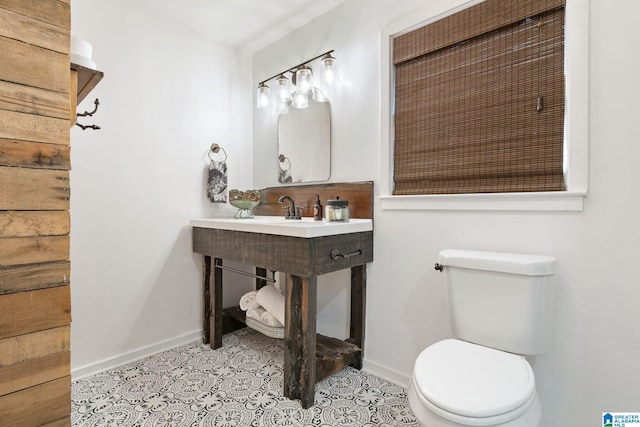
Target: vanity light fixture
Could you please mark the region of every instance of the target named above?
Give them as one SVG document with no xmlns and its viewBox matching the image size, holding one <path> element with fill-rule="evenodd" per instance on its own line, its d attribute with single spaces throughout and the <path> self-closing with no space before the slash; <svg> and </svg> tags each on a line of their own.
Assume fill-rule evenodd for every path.
<svg viewBox="0 0 640 427">
<path fill-rule="evenodd" d="M 312 97 L 314 101 L 319 102 L 327 102 L 329 101 L 325 94 L 318 88 L 314 86 L 313 90 Z"/>
<path fill-rule="evenodd" d="M 296 91 L 292 93 L 291 98 L 292 96 L 291 105 L 294 107 L 300 109 L 304 109 L 308 107 L 308 94 L 306 94 L 300 91 Z"/>
<path fill-rule="evenodd" d="M 337 68 L 334 57 L 333 57 L 330 52 L 322 56 L 321 63 L 322 61 L 323 66 L 321 67 L 322 77 L 325 83 L 331 86 L 337 84 L 337 79 L 338 75 Z"/>
<path fill-rule="evenodd" d="M 305 65 L 303 65 L 297 69 L 295 74 L 296 78 L 296 85 L 298 92 L 303 94 L 308 95 L 311 90 L 313 86 L 313 74 L 312 69 Z"/>
<path fill-rule="evenodd" d="M 289 79 L 281 73 L 276 79 L 276 90 L 275 94 L 279 103 L 284 104 L 289 97 L 291 92 Z"/>
<path fill-rule="evenodd" d="M 330 50 L 264 80 L 258 84 L 256 101 L 258 109 L 266 109 L 274 105 L 279 109 L 286 109 L 289 105 L 301 109 L 308 107 L 308 98 L 310 94 L 315 102 L 327 102 L 328 99 L 320 88 L 331 88 L 338 84 L 336 60 L 331 54 L 335 50 Z M 309 64 L 320 58 L 320 78 L 318 83 L 321 87 L 315 87 L 314 82 L 313 71 Z M 274 88 L 272 101 L 271 96 L 271 88 L 266 84 L 272 80 L 276 80 L 271 84 Z M 291 73 L 291 79 L 287 78 L 286 73 Z"/>
<path fill-rule="evenodd" d="M 263 109 L 268 108 L 270 104 L 270 88 L 263 82 L 258 85 L 257 91 L 257 109 Z"/>
</svg>

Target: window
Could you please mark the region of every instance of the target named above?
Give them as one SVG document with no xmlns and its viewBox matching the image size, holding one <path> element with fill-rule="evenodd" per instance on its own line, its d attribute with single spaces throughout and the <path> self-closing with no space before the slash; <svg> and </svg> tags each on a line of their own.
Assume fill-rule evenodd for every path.
<svg viewBox="0 0 640 427">
<path fill-rule="evenodd" d="M 477 204 L 468 209 L 495 210 L 581 210 L 586 188 L 587 165 L 588 73 L 588 11 L 580 1 L 568 0 L 567 23 L 569 31 L 565 29 L 565 9 L 563 0 L 486 0 L 460 11 L 432 13 L 437 6 L 424 6 L 427 24 L 408 32 L 402 29 L 417 25 L 407 18 L 402 22 L 395 22 L 383 30 L 383 60 L 382 79 L 390 82 L 389 92 L 383 91 L 382 172 L 393 179 L 382 183 L 382 209 L 457 209 L 453 204 L 461 200 Z M 386 123 L 394 108 L 394 120 Z M 393 64 L 383 64 L 386 56 Z"/>
<path fill-rule="evenodd" d="M 563 46 L 564 11 L 563 0 L 534 2 L 526 8 L 525 2 L 514 0 L 488 0 L 396 38 L 393 43 L 393 60 L 395 67 L 395 100 L 394 195 L 425 194 L 481 193 L 564 190 L 563 173 L 564 65 Z"/>
</svg>

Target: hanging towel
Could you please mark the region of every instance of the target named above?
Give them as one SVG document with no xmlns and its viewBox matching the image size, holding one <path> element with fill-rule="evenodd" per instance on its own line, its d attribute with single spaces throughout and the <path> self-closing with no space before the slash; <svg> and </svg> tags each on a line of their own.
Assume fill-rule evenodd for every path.
<svg viewBox="0 0 640 427">
<path fill-rule="evenodd" d="M 284 324 L 284 312 L 285 300 L 283 295 L 271 285 L 267 285 L 258 290 L 256 297 L 255 302 L 266 309 L 266 311 L 270 313 L 282 324 Z"/>
<path fill-rule="evenodd" d="M 211 159 L 208 174 L 207 195 L 212 203 L 227 203 L 227 166 L 225 160 L 220 161 Z"/>
</svg>

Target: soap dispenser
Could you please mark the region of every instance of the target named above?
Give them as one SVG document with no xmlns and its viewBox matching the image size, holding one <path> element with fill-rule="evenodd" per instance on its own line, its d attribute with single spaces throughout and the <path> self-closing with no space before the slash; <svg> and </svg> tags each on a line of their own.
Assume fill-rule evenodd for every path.
<svg viewBox="0 0 640 427">
<path fill-rule="evenodd" d="M 316 195 L 316 201 L 314 205 L 314 221 L 318 221 L 322 220 L 323 216 L 323 208 L 320 200 L 319 195 Z"/>
</svg>

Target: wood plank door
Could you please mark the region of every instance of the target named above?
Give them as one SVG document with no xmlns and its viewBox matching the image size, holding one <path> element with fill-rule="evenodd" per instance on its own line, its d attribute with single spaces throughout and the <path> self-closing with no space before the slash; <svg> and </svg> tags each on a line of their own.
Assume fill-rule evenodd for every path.
<svg viewBox="0 0 640 427">
<path fill-rule="evenodd" d="M 70 425 L 70 322 L 69 199 L 70 195 L 69 176 L 70 163 L 69 126 L 70 98 L 69 94 L 70 0 L 0 0 L 0 134 L 0 426 Z"/>
</svg>

